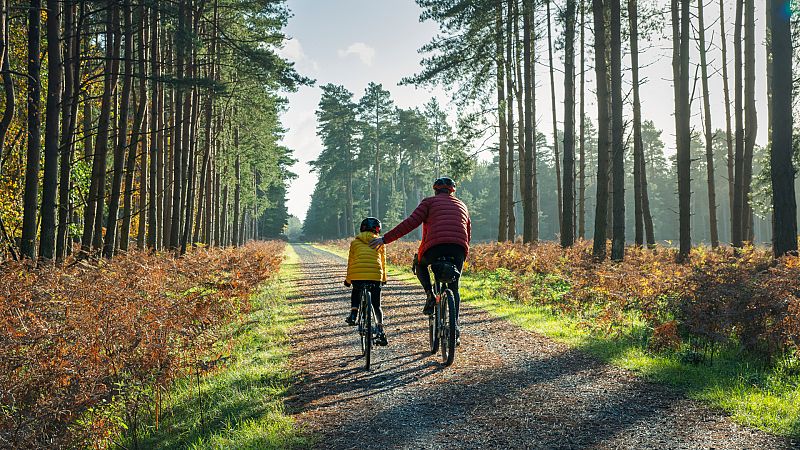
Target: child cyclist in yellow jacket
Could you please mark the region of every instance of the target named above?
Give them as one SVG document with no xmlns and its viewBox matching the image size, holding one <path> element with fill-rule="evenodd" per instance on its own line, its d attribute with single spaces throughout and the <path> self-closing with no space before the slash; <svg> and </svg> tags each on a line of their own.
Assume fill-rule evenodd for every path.
<svg viewBox="0 0 800 450">
<path fill-rule="evenodd" d="M 381 222 L 372 216 L 361 221 L 360 232 L 350 244 L 347 272 L 344 284 L 349 288 L 352 284 L 351 303 L 351 312 L 345 321 L 350 325 L 355 325 L 360 301 L 360 294 L 362 289 L 366 288 L 370 289 L 371 299 L 377 322 L 376 327 L 376 345 L 388 345 L 383 328 L 383 314 L 380 297 L 381 291 L 381 285 L 386 283 L 386 269 L 385 250 L 383 246 L 376 250 L 371 248 L 368 244 L 374 239 L 380 237 Z"/>
</svg>

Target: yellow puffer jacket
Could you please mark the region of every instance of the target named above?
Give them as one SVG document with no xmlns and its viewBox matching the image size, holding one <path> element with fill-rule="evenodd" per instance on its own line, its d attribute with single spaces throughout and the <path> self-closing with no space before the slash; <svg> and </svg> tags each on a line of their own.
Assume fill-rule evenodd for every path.
<svg viewBox="0 0 800 450">
<path fill-rule="evenodd" d="M 351 243 L 349 253 L 347 272 L 345 281 L 350 284 L 353 280 L 366 281 L 377 281 L 386 282 L 386 265 L 385 250 L 383 245 L 377 250 L 370 248 L 369 243 L 380 235 L 369 231 L 363 231 Z"/>
</svg>

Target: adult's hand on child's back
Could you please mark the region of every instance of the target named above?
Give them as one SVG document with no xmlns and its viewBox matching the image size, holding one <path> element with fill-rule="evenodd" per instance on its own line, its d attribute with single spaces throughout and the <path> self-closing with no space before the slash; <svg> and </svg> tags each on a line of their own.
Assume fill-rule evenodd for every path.
<svg viewBox="0 0 800 450">
<path fill-rule="evenodd" d="M 384 241 L 382 237 L 379 237 L 374 239 L 369 243 L 370 248 L 377 249 L 380 247 L 384 245 Z"/>
</svg>

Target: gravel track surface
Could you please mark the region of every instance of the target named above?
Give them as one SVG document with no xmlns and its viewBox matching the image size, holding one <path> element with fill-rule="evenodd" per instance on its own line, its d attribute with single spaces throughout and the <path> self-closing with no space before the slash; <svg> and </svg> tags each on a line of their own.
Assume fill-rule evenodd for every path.
<svg viewBox="0 0 800 450">
<path fill-rule="evenodd" d="M 300 423 L 319 438 L 317 448 L 544 448 L 671 448 L 760 449 L 800 448 L 799 444 L 736 424 L 723 414 L 666 388 L 640 379 L 627 371 L 602 363 L 587 355 L 520 328 L 466 304 L 461 311 L 462 342 L 452 367 L 442 368 L 440 356 L 428 353 L 427 322 L 421 314 L 424 294 L 418 284 L 390 279 L 382 294 L 388 346 L 373 349 L 373 369 L 364 372 L 357 332 L 343 323 L 349 309 L 349 290 L 342 285 L 346 261 L 340 257 L 307 245 L 293 245 L 301 260 L 297 297 L 292 299 L 305 321 L 292 332 L 293 366 L 299 373 L 299 381 L 293 388 L 286 406 Z"/>
</svg>

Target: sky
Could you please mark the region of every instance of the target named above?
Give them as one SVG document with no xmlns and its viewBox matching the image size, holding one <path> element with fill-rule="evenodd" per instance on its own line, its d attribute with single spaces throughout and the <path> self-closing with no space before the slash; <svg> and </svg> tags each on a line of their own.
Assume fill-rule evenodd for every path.
<svg viewBox="0 0 800 450">
<path fill-rule="evenodd" d="M 282 55 L 294 61 L 299 72 L 316 80 L 315 86 L 301 88 L 298 92 L 289 94 L 289 106 L 282 118 L 284 126 L 288 128 L 283 143 L 294 151 L 294 156 L 298 161 L 291 170 L 299 176 L 291 183 L 288 194 L 288 210 L 292 214 L 304 220 L 317 175 L 311 172 L 308 162 L 315 159 L 322 149 L 320 140 L 316 134 L 316 122 L 315 111 L 320 99 L 320 86 L 329 83 L 342 84 L 359 98 L 369 82 L 380 83 L 391 92 L 396 105 L 405 108 L 422 106 L 433 96 L 444 102 L 449 98 L 442 89 L 430 90 L 396 86 L 402 77 L 418 72 L 420 68 L 417 50 L 434 36 L 437 30 L 435 23 L 419 23 L 420 10 L 412 0 L 361 1 L 356 0 L 289 0 L 288 5 L 293 14 L 286 31 L 291 39 L 282 51 Z"/>
<path fill-rule="evenodd" d="M 359 98 L 369 82 L 380 83 L 391 92 L 396 105 L 405 108 L 422 106 L 433 96 L 446 105 L 450 96 L 441 88 L 427 89 L 396 85 L 401 78 L 420 72 L 420 47 L 431 40 L 438 30 L 436 23 L 419 21 L 421 10 L 413 0 L 287 0 L 293 15 L 286 29 L 289 40 L 281 51 L 282 56 L 294 61 L 300 73 L 316 80 L 314 85 L 287 95 L 289 103 L 281 121 L 288 130 L 283 141 L 298 161 L 291 169 L 298 177 L 292 181 L 288 194 L 288 212 L 304 220 L 317 175 L 310 171 L 309 161 L 313 161 L 322 149 L 316 130 L 315 112 L 320 98 L 320 86 L 329 83 L 342 84 Z M 644 119 L 653 120 L 662 131 L 667 153 L 674 153 L 674 104 L 672 93 L 671 41 L 663 34 L 672 32 L 667 24 L 648 37 L 640 37 L 641 95 Z M 722 84 L 719 19 L 719 2 L 708 1 L 705 11 L 706 39 L 711 41 L 709 52 L 712 128 L 725 128 Z M 552 121 L 546 35 L 538 41 L 539 63 L 536 68 L 537 124 L 552 142 Z M 757 9 L 756 42 L 756 83 L 759 124 L 757 143 L 763 145 L 767 139 L 764 34 L 764 11 Z M 587 31 L 587 88 L 586 111 L 590 118 L 596 117 L 591 48 L 592 36 Z M 733 90 L 733 2 L 725 0 L 730 86 Z M 556 70 L 555 83 L 559 129 L 563 121 L 563 76 Z M 701 99 L 697 97 L 692 104 L 692 126 L 702 133 Z M 699 60 L 696 42 L 692 41 L 691 72 Z M 562 51 L 556 48 L 555 67 L 563 68 Z M 630 71 L 622 73 L 626 91 L 630 89 Z M 665 0 L 655 0 L 648 3 L 665 8 Z M 576 64 L 580 64 L 580 51 L 576 44 Z M 701 95 L 701 85 L 697 82 L 695 96 Z M 562 31 L 554 25 L 554 38 Z M 622 63 L 627 67 L 629 63 L 627 55 Z M 764 8 L 760 1 L 756 8 Z M 587 21 L 592 13 L 587 11 Z"/>
</svg>

